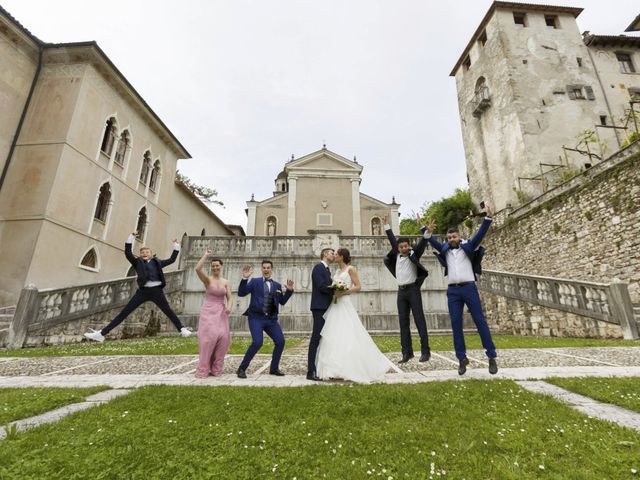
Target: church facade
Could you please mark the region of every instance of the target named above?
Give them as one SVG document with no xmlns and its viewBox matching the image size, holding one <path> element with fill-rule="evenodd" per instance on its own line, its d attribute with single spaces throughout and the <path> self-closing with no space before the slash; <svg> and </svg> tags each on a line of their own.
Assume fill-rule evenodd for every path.
<svg viewBox="0 0 640 480">
<path fill-rule="evenodd" d="M 393 198 L 392 203 L 386 203 L 361 192 L 360 188 L 363 166 L 327 149 L 324 145 L 322 149 L 286 163 L 285 167 L 276 178 L 273 196 L 259 202 L 252 197 L 247 203 L 247 236 L 305 236 L 323 234 L 335 234 L 343 236 L 361 236 L 384 235 L 383 223 L 386 214 L 394 231 L 399 232 L 399 206 Z"/>
</svg>

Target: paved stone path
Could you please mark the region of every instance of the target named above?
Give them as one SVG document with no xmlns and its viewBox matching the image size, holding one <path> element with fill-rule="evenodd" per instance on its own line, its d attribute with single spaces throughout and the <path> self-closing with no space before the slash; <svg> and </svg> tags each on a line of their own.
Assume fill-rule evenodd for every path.
<svg viewBox="0 0 640 480">
<path fill-rule="evenodd" d="M 258 354 L 247 371 L 248 379 L 239 379 L 235 374 L 243 355 L 227 355 L 222 376 L 196 380 L 194 374 L 198 355 L 182 355 L 144 356 L 140 355 L 12 358 L 0 358 L 0 387 L 84 387 L 106 385 L 118 392 L 147 385 L 234 386 L 258 386 L 291 387 L 315 385 L 330 386 L 340 382 L 311 382 L 306 379 L 306 344 L 304 343 L 284 352 L 280 367 L 287 374 L 283 377 L 269 376 L 268 371 L 271 356 Z M 497 375 L 489 375 L 484 351 L 474 349 L 468 352 L 470 364 L 464 377 L 457 374 L 457 360 L 452 352 L 445 351 L 433 352 L 430 362 L 420 363 L 415 359 L 399 366 L 400 353 L 386 354 L 397 367 L 385 375 L 384 383 L 418 383 L 432 381 L 480 379 L 484 380 L 505 379 L 514 380 L 528 390 L 551 395 L 594 417 L 605 419 L 640 431 L 640 414 L 597 402 L 538 380 L 551 377 L 574 377 L 591 376 L 606 377 L 635 376 L 640 378 L 640 347 L 581 347 L 583 348 L 507 349 L 499 350 L 499 371 Z M 58 419 L 62 416 L 103 402 L 101 394 L 87 398 L 86 402 L 62 408 L 37 417 L 16 422 L 19 429 Z"/>
</svg>

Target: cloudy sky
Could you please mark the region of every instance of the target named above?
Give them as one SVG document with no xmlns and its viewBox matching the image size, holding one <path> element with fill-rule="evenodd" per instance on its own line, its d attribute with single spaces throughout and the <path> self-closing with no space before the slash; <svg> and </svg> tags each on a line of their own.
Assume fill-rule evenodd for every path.
<svg viewBox="0 0 640 480">
<path fill-rule="evenodd" d="M 488 9 L 492 0 L 460 0 L 456 2 L 424 0 L 191 0 L 175 1 L 109 0 L 0 0 L 0 4 L 36 36 L 49 43 L 95 40 L 194 157 L 179 163 L 179 169 L 198 183 L 215 188 L 226 207 L 213 209 L 226 222 L 246 226 L 245 203 L 253 192 L 259 201 L 272 195 L 275 177 L 292 154 L 297 158 L 322 148 L 323 141 L 331 150 L 364 165 L 361 191 L 388 203 L 394 195 L 405 216 L 467 184 L 454 81 L 448 74 Z M 640 12 L 639 0 L 563 0 L 557 4 L 586 8 L 578 19 L 579 28 L 600 34 L 620 34 Z"/>
</svg>

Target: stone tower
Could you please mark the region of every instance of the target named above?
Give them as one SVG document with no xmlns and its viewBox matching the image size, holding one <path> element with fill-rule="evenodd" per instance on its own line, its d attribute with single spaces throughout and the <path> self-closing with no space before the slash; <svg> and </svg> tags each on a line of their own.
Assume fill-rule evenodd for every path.
<svg viewBox="0 0 640 480">
<path fill-rule="evenodd" d="M 498 210 L 517 205 L 551 187 L 550 182 L 567 172 L 583 169 L 619 148 L 629 132 L 609 127 L 622 124 L 631 98 L 640 86 L 640 77 L 635 73 L 640 62 L 640 38 L 623 36 L 607 37 L 580 33 L 576 21 L 581 8 L 494 1 L 452 70 L 456 83 L 468 177 L 472 197 L 477 204 L 483 201 L 492 202 Z M 600 141 L 589 146 L 598 157 L 563 150 L 563 145 L 574 149 L 579 142 L 579 135 L 587 129 L 597 131 Z"/>
</svg>

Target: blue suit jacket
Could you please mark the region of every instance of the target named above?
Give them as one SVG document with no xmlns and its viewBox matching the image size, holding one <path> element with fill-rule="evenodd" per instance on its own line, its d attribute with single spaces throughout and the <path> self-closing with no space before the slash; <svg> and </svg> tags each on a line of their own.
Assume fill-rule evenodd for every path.
<svg viewBox="0 0 640 480">
<path fill-rule="evenodd" d="M 460 247 L 465 253 L 471 261 L 473 269 L 475 275 L 482 273 L 481 266 L 481 261 L 486 249 L 480 245 L 483 238 L 487 232 L 491 224 L 492 220 L 485 217 L 480 227 L 472 239 L 467 242 L 460 244 Z M 436 256 L 445 269 L 444 276 L 448 275 L 448 268 L 446 260 L 446 254 L 452 246 L 447 242 L 441 244 L 432 234 L 428 240 L 432 247 L 437 251 Z M 421 229 L 424 233 L 425 226 Z"/>
<path fill-rule="evenodd" d="M 331 304 L 334 292 L 331 286 L 333 282 L 330 274 L 324 264 L 320 262 L 312 269 L 312 286 L 310 310 L 327 310 Z"/>
<path fill-rule="evenodd" d="M 241 297 L 251 294 L 251 300 L 248 309 L 242 314 L 251 317 L 264 315 L 263 309 L 264 305 L 264 281 L 263 277 L 255 277 L 248 280 L 242 278 L 238 290 L 238 296 Z M 279 309 L 279 305 L 285 305 L 294 292 L 283 288 L 282 285 L 272 279 L 272 287 L 275 291 L 274 301 L 275 311 L 274 317 L 277 319 Z"/>
</svg>

